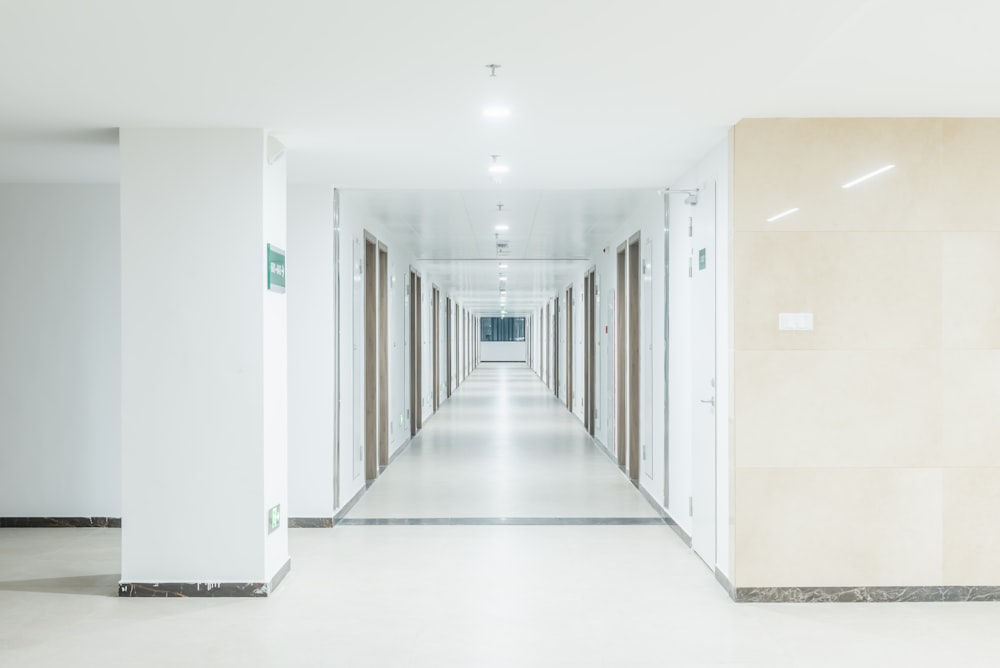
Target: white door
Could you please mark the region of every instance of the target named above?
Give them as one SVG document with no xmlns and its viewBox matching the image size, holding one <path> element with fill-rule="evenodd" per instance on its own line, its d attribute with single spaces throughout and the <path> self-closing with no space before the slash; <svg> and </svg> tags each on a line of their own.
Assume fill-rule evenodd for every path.
<svg viewBox="0 0 1000 668">
<path fill-rule="evenodd" d="M 692 548 L 713 570 L 716 563 L 716 357 L 716 254 L 715 250 L 716 212 L 716 187 L 713 181 L 702 186 L 696 205 L 689 207 L 689 215 L 693 216 L 691 265 L 692 327 L 692 435 L 693 449 Z"/>
</svg>

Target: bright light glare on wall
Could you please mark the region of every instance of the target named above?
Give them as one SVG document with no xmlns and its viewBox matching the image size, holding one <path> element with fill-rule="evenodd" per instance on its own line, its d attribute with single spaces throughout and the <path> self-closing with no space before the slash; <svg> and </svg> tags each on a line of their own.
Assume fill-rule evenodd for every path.
<svg viewBox="0 0 1000 668">
<path fill-rule="evenodd" d="M 509 226 L 504 224 L 500 224 L 495 226 L 495 230 L 499 232 L 507 231 L 509 230 Z"/>
<path fill-rule="evenodd" d="M 874 171 L 864 175 L 847 183 L 842 186 L 843 189 L 848 189 L 865 181 L 888 171 L 893 169 L 896 165 L 890 164 L 882 167 Z"/>
<path fill-rule="evenodd" d="M 797 207 L 780 213 L 767 219 L 767 223 L 774 222 L 785 217 L 793 214 L 801 210 Z"/>
<path fill-rule="evenodd" d="M 500 263 L 498 266 L 499 266 L 499 269 L 507 269 L 508 267 L 508 265 L 504 263 Z"/>
<path fill-rule="evenodd" d="M 507 174 L 509 171 L 509 167 L 505 165 L 496 164 L 492 164 L 488 169 L 489 172 L 494 175 L 498 175 Z"/>
<path fill-rule="evenodd" d="M 507 277 L 505 276 L 501 276 L 500 275 L 499 280 L 504 282 L 507 281 Z"/>
<path fill-rule="evenodd" d="M 511 113 L 509 108 L 497 106 L 493 106 L 487 107 L 483 110 L 483 117 L 490 119 L 504 119 L 510 117 Z"/>
</svg>

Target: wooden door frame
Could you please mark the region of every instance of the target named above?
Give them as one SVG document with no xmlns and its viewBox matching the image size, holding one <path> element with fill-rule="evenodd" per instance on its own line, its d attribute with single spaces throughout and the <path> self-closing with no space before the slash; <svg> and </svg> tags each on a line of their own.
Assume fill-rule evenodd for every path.
<svg viewBox="0 0 1000 668">
<path fill-rule="evenodd" d="M 556 296 L 553 302 L 552 329 L 552 341 L 553 349 L 552 372 L 553 376 L 552 389 L 557 398 L 560 390 L 560 339 L 559 315 L 560 313 L 560 298 Z"/>
<path fill-rule="evenodd" d="M 547 387 L 551 388 L 551 302 L 546 302 L 544 317 L 545 321 L 545 380 Z"/>
<path fill-rule="evenodd" d="M 584 425 L 590 435 L 594 435 L 594 422 L 593 411 L 594 399 L 591 381 L 594 369 L 593 360 L 593 342 L 595 331 L 593 323 L 593 270 L 588 270 L 584 277 L 584 361 Z"/>
<path fill-rule="evenodd" d="M 633 480 L 638 480 L 640 472 L 641 420 L 641 291 L 641 239 L 639 232 L 629 239 L 628 258 L 628 370 L 629 378 L 628 382 L 629 454 L 629 477 Z"/>
<path fill-rule="evenodd" d="M 453 321 L 452 314 L 452 301 L 450 297 L 446 297 L 445 302 L 445 352 L 446 398 L 450 398 L 452 393 L 452 343 L 454 338 L 452 334 L 452 325 Z"/>
<path fill-rule="evenodd" d="M 423 388 L 422 381 L 423 361 L 422 318 L 423 320 L 422 297 L 423 297 L 422 286 L 423 279 L 420 273 L 416 273 L 416 292 L 417 296 L 416 303 L 417 307 L 416 312 L 416 348 L 417 352 L 416 359 L 416 372 L 415 376 L 417 387 L 417 412 L 416 427 L 418 431 L 422 429 L 423 423 L 422 407 L 423 403 Z"/>
<path fill-rule="evenodd" d="M 566 336 L 567 340 L 566 359 L 566 404 L 569 411 L 573 413 L 573 365 L 574 357 L 573 350 L 575 346 L 574 338 L 574 327 L 573 319 L 574 315 L 573 294 L 573 288 L 571 284 L 566 290 L 565 298 L 566 308 Z"/>
<path fill-rule="evenodd" d="M 440 406 L 441 395 L 440 388 L 440 292 L 437 286 L 432 286 L 432 307 L 433 311 L 432 322 L 432 340 L 433 350 L 432 354 L 433 368 L 433 410 L 436 413 Z"/>
<path fill-rule="evenodd" d="M 378 473 L 378 435 L 377 430 L 378 404 L 378 340 L 377 335 L 378 279 L 378 263 L 377 240 L 366 231 L 363 238 L 364 247 L 364 386 L 364 447 L 365 477 L 366 481 L 374 480 Z"/>
</svg>

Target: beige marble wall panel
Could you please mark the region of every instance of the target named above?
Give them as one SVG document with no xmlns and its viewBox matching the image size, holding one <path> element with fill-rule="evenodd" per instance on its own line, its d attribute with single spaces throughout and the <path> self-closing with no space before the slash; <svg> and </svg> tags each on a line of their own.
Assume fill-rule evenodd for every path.
<svg viewBox="0 0 1000 668">
<path fill-rule="evenodd" d="M 997 185 L 1000 181 L 1000 119 L 944 119 L 943 124 L 943 167 L 937 190 L 944 198 L 949 230 L 987 230 L 1000 231 L 1000 197 L 997 193 Z M 914 193 L 914 197 L 920 197 L 920 193 Z"/>
<path fill-rule="evenodd" d="M 919 467 L 939 465 L 942 452 L 941 354 L 937 351 L 737 351 L 735 363 L 736 466 L 779 467 Z"/>
<path fill-rule="evenodd" d="M 942 583 L 942 472 L 937 469 L 874 468 L 870 469 L 797 469 L 737 468 L 736 491 L 742 501 L 737 505 L 735 585 L 739 587 L 846 586 L 930 586 Z"/>
<path fill-rule="evenodd" d="M 956 232 L 944 236 L 942 257 L 943 273 L 943 346 L 950 349 L 1000 349 L 1000 232 Z"/>
<path fill-rule="evenodd" d="M 944 583 L 954 585 L 1000 585 L 1000 534 L 997 530 L 997 524 L 1000 517 L 1000 468 L 957 468 L 944 470 L 943 495 Z"/>
<path fill-rule="evenodd" d="M 737 230 L 799 231 L 938 230 L 947 227 L 946 210 L 947 204 L 939 186 L 942 162 L 942 121 L 938 119 L 754 119 L 741 121 L 735 128 L 735 226 Z M 895 169 L 846 191 L 841 185 L 890 163 L 896 165 Z M 801 211 L 770 224 L 766 219 L 797 206 Z"/>
<path fill-rule="evenodd" d="M 843 232 L 738 232 L 735 236 L 735 286 L 734 290 L 735 344 L 737 349 L 929 349 L 941 346 L 941 234 L 930 232 Z M 779 312 L 813 312 L 815 330 L 808 332 L 778 331 Z"/>
<path fill-rule="evenodd" d="M 944 351 L 943 356 L 943 376 L 942 391 L 943 413 L 943 450 L 941 458 L 951 467 L 1000 467 L 1000 350 L 983 351 Z M 996 529 L 1000 534 L 1000 513 L 994 518 Z"/>
</svg>

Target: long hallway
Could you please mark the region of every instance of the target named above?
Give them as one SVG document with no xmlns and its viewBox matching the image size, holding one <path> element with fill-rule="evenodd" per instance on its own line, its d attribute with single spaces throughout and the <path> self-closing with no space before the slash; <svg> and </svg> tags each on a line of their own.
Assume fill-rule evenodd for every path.
<svg viewBox="0 0 1000 668">
<path fill-rule="evenodd" d="M 487 364 L 478 368 L 440 409 L 346 516 L 357 523 L 365 519 L 428 519 L 488 523 L 519 519 L 553 523 L 565 520 L 607 522 L 643 521 L 659 523 L 653 508 L 627 480 L 601 448 L 533 372 L 522 364 Z"/>
<path fill-rule="evenodd" d="M 330 529 L 291 529 L 292 573 L 268 599 L 200 598 L 166 600 L 116 597 L 121 535 L 119 529 L 0 529 L 0 666 L 374 666 L 381 667 L 670 666 L 790 667 L 801 666 L 955 666 L 955 650 L 961 647 L 963 668 L 993 666 L 1000 649 L 995 605 L 968 603 L 864 604 L 733 604 L 698 557 L 656 515 L 582 427 L 528 370 L 514 367 L 483 367 L 468 379 L 353 508 L 346 521 Z"/>
</svg>

